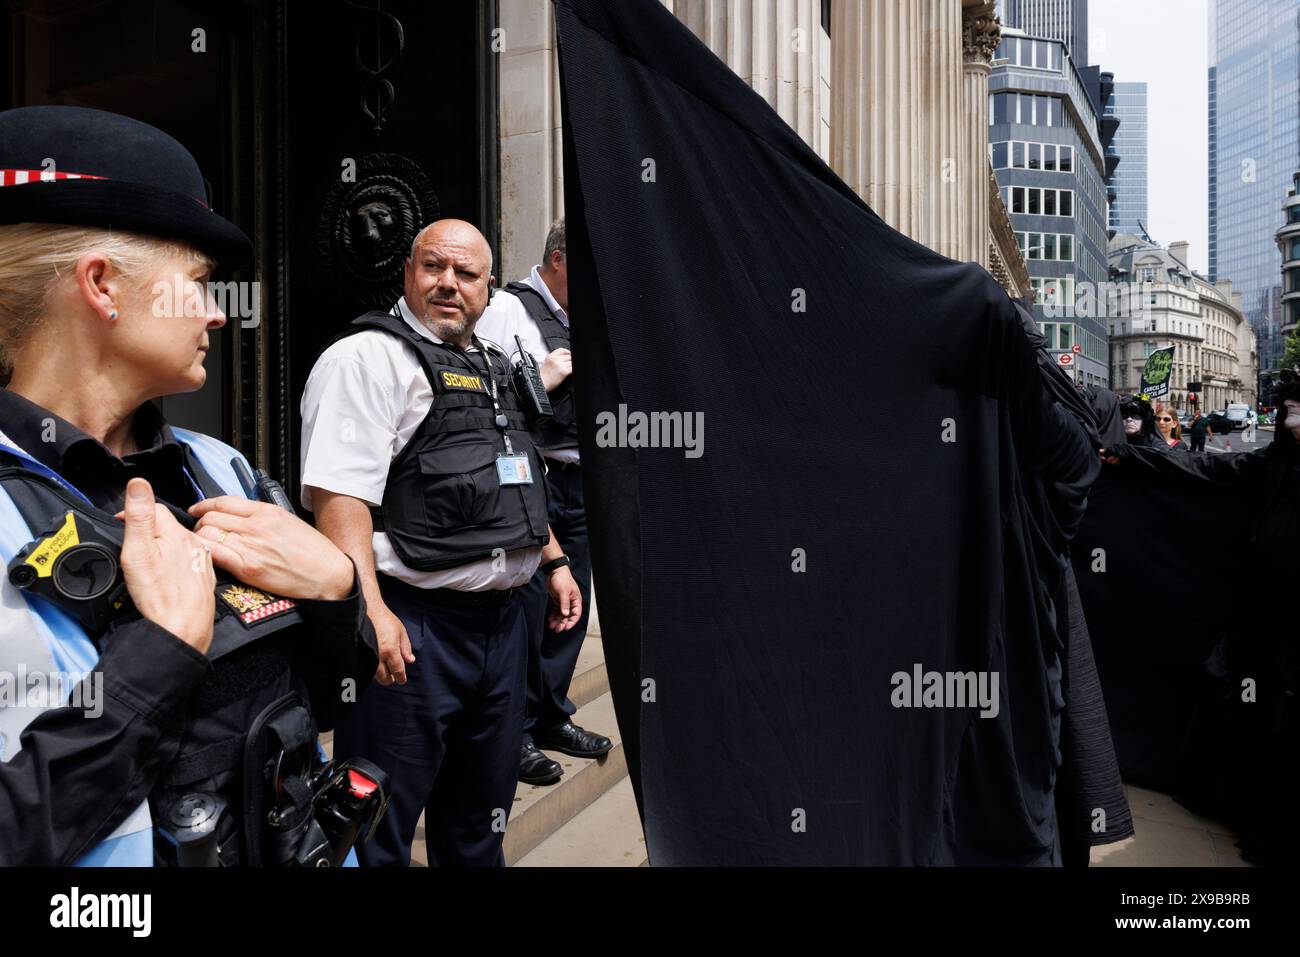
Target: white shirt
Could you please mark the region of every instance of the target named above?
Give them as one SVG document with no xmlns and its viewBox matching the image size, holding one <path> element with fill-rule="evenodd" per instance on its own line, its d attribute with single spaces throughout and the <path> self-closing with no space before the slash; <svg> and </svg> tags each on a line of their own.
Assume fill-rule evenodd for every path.
<svg viewBox="0 0 1300 957">
<path fill-rule="evenodd" d="M 521 300 L 510 291 L 502 290 L 495 294 L 476 327 L 476 332 L 480 338 L 498 345 L 507 355 L 516 356 L 518 349 L 514 338 L 518 335 L 525 349 L 541 364 L 550 353 L 540 328 L 528 313 Z M 540 294 L 548 307 L 565 327 L 570 327 L 567 313 L 558 303 L 541 277 L 538 266 L 534 266 L 526 282 Z M 542 451 L 546 458 L 563 463 L 578 463 L 580 451 L 576 448 Z"/>
<path fill-rule="evenodd" d="M 306 384 L 300 406 L 302 417 L 302 506 L 312 510 L 312 487 L 357 498 L 374 506 L 380 506 L 392 461 L 409 441 L 433 404 L 433 392 L 413 346 L 389 333 L 375 329 L 355 333 L 331 345 L 316 362 Z M 540 563 L 541 546 L 506 551 L 503 559 L 484 558 L 453 568 L 427 572 L 412 569 L 400 560 L 384 532 L 374 532 L 372 541 L 376 569 L 417 587 L 481 591 L 517 587 L 529 581 Z M 441 342 L 411 312 L 403 298 L 397 302 L 403 321 L 433 343 Z"/>
</svg>

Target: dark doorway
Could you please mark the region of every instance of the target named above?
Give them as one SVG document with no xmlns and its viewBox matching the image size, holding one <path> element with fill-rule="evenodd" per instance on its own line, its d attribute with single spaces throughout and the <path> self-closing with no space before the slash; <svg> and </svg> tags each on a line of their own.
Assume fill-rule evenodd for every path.
<svg viewBox="0 0 1300 957">
<path fill-rule="evenodd" d="M 212 187 L 214 208 L 253 234 L 252 121 L 252 11 L 243 5 L 172 0 L 66 0 L 9 0 L 6 6 L 4 48 L 6 68 L 0 106 L 73 105 L 113 111 L 145 121 L 169 133 L 193 152 Z M 237 376 L 240 328 L 212 337 L 207 383 L 199 392 L 160 401 L 166 415 L 174 423 L 230 439 L 239 431 L 231 387 Z"/>
<path fill-rule="evenodd" d="M 175 137 L 194 153 L 212 186 L 214 208 L 243 227 L 258 248 L 255 268 L 217 279 L 245 282 L 243 301 L 255 296 L 256 313 L 232 319 L 213 343 L 208 383 L 196 394 L 163 400 L 169 420 L 229 440 L 296 492 L 300 398 L 307 375 L 323 346 L 357 314 L 374 305 L 390 306 L 400 293 L 400 266 L 415 231 L 436 215 L 461 217 L 479 225 L 497 247 L 496 63 L 488 48 L 496 21 L 496 0 L 442 3 L 407 0 L 323 0 L 313 3 L 272 0 L 3 0 L 0 28 L 0 107 L 63 103 L 110 110 L 151 123 Z"/>
</svg>

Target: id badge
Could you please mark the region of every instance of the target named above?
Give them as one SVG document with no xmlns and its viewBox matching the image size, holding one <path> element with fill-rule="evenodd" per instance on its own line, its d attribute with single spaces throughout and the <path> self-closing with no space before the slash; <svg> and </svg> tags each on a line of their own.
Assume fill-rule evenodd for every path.
<svg viewBox="0 0 1300 957">
<path fill-rule="evenodd" d="M 496 466 L 501 486 L 530 485 L 534 482 L 528 456 L 524 454 L 505 454 L 497 456 Z"/>
</svg>

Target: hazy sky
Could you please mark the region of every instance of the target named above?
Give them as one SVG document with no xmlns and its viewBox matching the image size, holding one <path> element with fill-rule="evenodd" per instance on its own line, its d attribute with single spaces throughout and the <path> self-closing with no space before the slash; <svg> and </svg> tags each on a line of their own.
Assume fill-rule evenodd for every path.
<svg viewBox="0 0 1300 957">
<path fill-rule="evenodd" d="M 1114 74 L 1116 81 L 1148 83 L 1148 231 L 1161 245 L 1187 239 L 1191 266 L 1203 274 L 1208 269 L 1207 206 L 1207 8 L 1208 0 L 1089 0 L 1089 60 Z"/>
</svg>

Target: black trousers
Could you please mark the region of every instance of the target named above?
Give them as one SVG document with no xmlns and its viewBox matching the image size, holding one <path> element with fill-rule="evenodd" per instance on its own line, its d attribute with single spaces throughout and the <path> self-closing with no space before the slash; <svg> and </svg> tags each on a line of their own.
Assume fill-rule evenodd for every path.
<svg viewBox="0 0 1300 957">
<path fill-rule="evenodd" d="M 1190 445 L 1191 451 L 1204 451 L 1206 446 L 1206 437 L 1193 435 L 1190 439 Z"/>
<path fill-rule="evenodd" d="M 553 727 L 563 724 L 576 710 L 567 694 L 586 633 L 590 610 L 591 566 L 580 466 L 548 462 L 549 522 L 555 536 L 572 563 L 571 571 L 581 591 L 583 604 L 581 618 L 572 629 L 561 633 L 552 632 L 546 623 L 549 605 L 545 574 L 539 571 L 523 588 L 529 638 L 527 708 L 523 740 L 531 743 L 531 730 L 536 726 Z"/>
<path fill-rule="evenodd" d="M 389 773 L 391 798 L 387 813 L 372 839 L 357 846 L 362 866 L 407 866 L 420 813 L 425 814 L 425 836 L 429 866 L 503 866 L 502 840 L 516 789 L 524 711 L 527 638 L 522 595 L 517 591 L 499 607 L 460 608 L 434 604 L 420 590 L 381 573 L 380 587 L 386 604 L 406 627 L 416 660 L 407 666 L 406 685 L 372 685 L 336 730 L 336 755 L 365 757 Z"/>
</svg>

